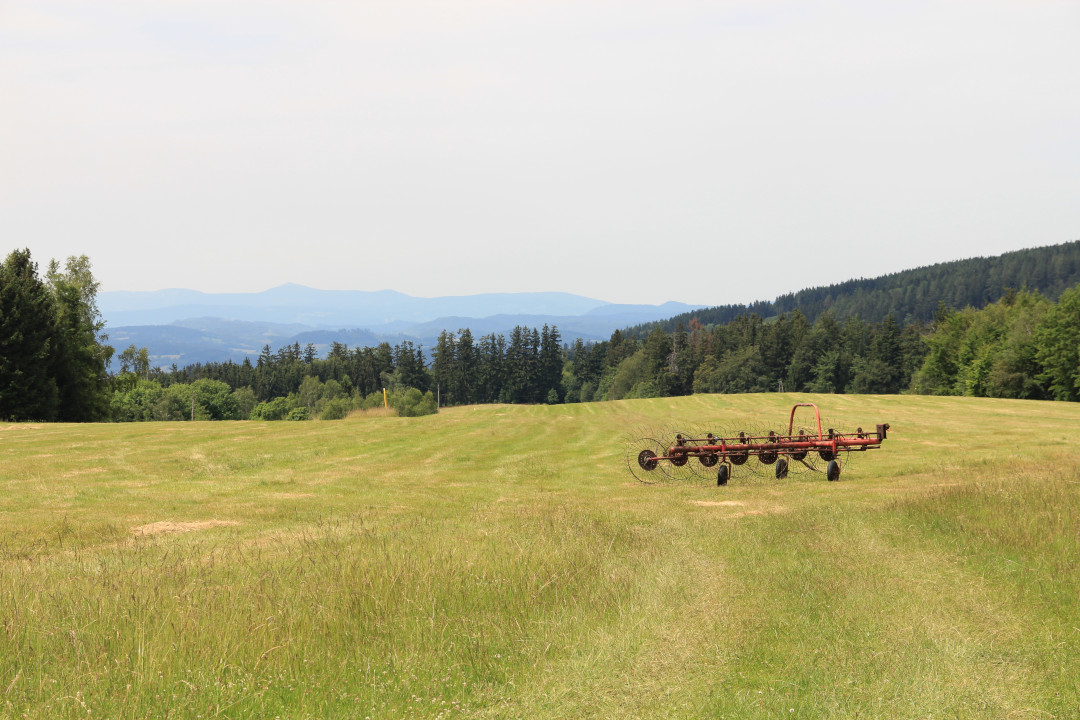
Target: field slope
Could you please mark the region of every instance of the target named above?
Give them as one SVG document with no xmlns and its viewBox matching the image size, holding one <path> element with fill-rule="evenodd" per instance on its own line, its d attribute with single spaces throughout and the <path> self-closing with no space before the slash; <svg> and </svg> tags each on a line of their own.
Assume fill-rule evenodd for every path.
<svg viewBox="0 0 1080 720">
<path fill-rule="evenodd" d="M 562 406 L 455 407 L 425 418 L 364 418 L 335 422 L 0 426 L 0 717 L 257 717 L 934 718 L 1075 717 L 1080 715 L 1080 470 L 1080 405 L 980 399 L 769 394 L 658 399 Z M 882 449 L 857 458 L 836 484 L 806 474 L 781 481 L 736 475 L 730 484 L 641 485 L 623 463 L 626 433 L 645 426 L 780 425 L 793 401 L 817 401 L 830 425 L 842 430 L 889 421 L 893 428 Z"/>
</svg>

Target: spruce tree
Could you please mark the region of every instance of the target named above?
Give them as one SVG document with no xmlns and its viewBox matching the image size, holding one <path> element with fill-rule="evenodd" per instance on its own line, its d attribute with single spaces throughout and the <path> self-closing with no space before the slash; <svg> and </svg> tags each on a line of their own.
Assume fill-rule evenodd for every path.
<svg viewBox="0 0 1080 720">
<path fill-rule="evenodd" d="M 452 383 L 455 399 L 460 403 L 477 403 L 476 393 L 477 379 L 477 352 L 473 342 L 472 334 L 468 328 L 460 329 L 456 352 L 456 360 Z"/>
<path fill-rule="evenodd" d="M 55 420 L 59 401 L 59 389 L 53 376 L 52 341 L 56 319 L 52 296 L 37 275 L 37 265 L 32 261 L 29 249 L 12 251 L 0 268 L 0 417 L 12 420 Z"/>
</svg>

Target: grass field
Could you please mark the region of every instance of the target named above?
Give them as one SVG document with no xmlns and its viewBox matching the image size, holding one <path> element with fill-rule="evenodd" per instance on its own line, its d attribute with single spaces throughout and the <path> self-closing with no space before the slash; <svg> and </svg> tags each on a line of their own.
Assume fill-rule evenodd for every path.
<svg viewBox="0 0 1080 720">
<path fill-rule="evenodd" d="M 423 418 L 370 417 L 324 422 L 0 426 L 0 717 L 143 718 L 183 717 L 336 718 L 1016 718 L 1080 718 L 1080 404 L 949 398 L 769 394 L 627 401 L 564 406 L 486 406 L 454 408 Z M 887 422 L 893 427 L 881 450 L 858 457 L 835 484 L 808 474 L 777 480 L 736 475 L 730 484 L 641 485 L 626 472 L 625 433 L 647 425 L 781 425 L 792 402 L 816 400 L 829 424 L 841 430 Z"/>
</svg>

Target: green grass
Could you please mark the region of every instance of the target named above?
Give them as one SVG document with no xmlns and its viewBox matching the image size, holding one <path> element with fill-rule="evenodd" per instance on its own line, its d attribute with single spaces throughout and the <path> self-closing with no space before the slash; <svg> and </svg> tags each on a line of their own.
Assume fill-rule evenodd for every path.
<svg viewBox="0 0 1080 720">
<path fill-rule="evenodd" d="M 951 398 L 769 395 L 664 399 L 549 407 L 491 406 L 453 408 L 425 418 L 354 418 L 335 422 L 0 426 L 0 717 L 627 718 L 1031 718 L 1080 716 L 1080 470 L 1080 405 Z M 737 474 L 730 484 L 640 485 L 624 468 L 626 432 L 645 426 L 781 426 L 793 401 L 818 401 L 829 425 L 844 430 L 888 421 L 893 427 L 881 450 L 857 457 L 836 484 L 805 474 L 778 481 Z"/>
</svg>

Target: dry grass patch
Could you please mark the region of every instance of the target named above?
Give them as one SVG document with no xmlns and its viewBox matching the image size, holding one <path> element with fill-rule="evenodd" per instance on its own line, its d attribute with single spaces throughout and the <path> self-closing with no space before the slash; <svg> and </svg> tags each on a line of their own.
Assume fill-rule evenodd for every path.
<svg viewBox="0 0 1080 720">
<path fill-rule="evenodd" d="M 380 408 L 356 409 L 349 412 L 346 417 L 346 419 L 380 417 L 398 417 L 398 411 L 394 408 Z"/>
<path fill-rule="evenodd" d="M 691 501 L 694 505 L 709 507 L 745 506 L 746 502 L 732 500 L 724 501 L 712 501 L 697 500 Z"/>
<path fill-rule="evenodd" d="M 132 528 L 132 533 L 136 536 L 144 536 L 173 533 L 183 533 L 223 526 L 237 526 L 240 522 L 228 520 L 210 520 L 206 521 L 183 522 L 165 521 L 156 522 Z"/>
</svg>

